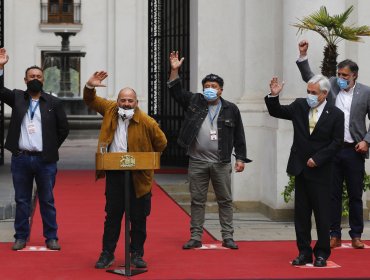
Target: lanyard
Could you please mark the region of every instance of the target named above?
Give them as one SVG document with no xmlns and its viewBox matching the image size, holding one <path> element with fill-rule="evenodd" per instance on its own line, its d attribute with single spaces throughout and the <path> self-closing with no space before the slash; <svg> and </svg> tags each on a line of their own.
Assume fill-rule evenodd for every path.
<svg viewBox="0 0 370 280">
<path fill-rule="evenodd" d="M 208 110 L 208 114 L 210 121 L 212 129 L 213 127 L 213 122 L 218 113 L 221 106 L 221 101 L 219 101 L 217 106 L 215 112 L 214 116 L 212 117 L 210 110 Z"/>
<path fill-rule="evenodd" d="M 30 118 L 32 121 L 35 113 L 35 112 L 39 105 L 39 100 L 37 100 L 36 104 L 32 109 L 32 98 L 30 101 L 30 105 L 29 109 L 30 113 Z"/>
</svg>

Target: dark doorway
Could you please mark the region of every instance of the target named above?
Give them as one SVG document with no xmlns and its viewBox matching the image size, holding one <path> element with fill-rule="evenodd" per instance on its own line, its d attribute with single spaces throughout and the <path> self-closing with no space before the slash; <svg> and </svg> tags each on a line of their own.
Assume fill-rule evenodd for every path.
<svg viewBox="0 0 370 280">
<path fill-rule="evenodd" d="M 0 101 L 0 165 L 4 165 L 4 133 L 5 135 L 4 129 L 5 131 L 4 124 L 4 103 Z M 0 48 L 4 47 L 4 0 L 0 0 Z M 3 74 L 0 78 L 0 86 L 3 87 L 4 85 L 4 78 Z"/>
<path fill-rule="evenodd" d="M 149 0 L 149 63 L 149 106 L 148 111 L 151 116 L 157 120 L 167 137 L 168 143 L 167 147 L 161 157 L 161 161 L 162 165 L 173 166 L 186 166 L 188 162 L 186 151 L 178 146 L 177 139 L 183 118 L 183 108 L 176 104 L 169 94 L 167 87 L 167 81 L 169 76 L 170 68 L 168 59 L 171 51 L 178 50 L 181 56 L 187 57 L 186 58 L 181 68 L 180 75 L 183 83 L 183 87 L 188 90 L 190 78 L 189 72 L 190 66 L 190 44 L 189 17 L 190 5 L 189 0 Z"/>
</svg>

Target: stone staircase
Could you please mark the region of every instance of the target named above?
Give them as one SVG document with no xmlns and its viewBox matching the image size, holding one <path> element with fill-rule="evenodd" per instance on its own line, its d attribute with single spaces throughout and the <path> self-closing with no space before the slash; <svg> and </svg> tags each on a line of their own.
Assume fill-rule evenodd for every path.
<svg viewBox="0 0 370 280">
<path fill-rule="evenodd" d="M 186 184 L 170 184 L 161 186 L 162 189 L 185 210 L 189 215 L 190 213 L 190 195 L 189 190 L 188 183 L 184 183 Z M 206 213 L 218 213 L 218 206 L 217 204 L 215 195 L 211 184 L 210 184 L 207 196 L 206 209 Z"/>
</svg>

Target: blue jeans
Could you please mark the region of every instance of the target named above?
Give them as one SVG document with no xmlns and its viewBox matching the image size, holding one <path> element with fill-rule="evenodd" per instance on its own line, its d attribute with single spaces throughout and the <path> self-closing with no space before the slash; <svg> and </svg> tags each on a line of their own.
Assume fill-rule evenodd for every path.
<svg viewBox="0 0 370 280">
<path fill-rule="evenodd" d="M 13 179 L 13 183 L 15 191 L 16 213 L 14 225 L 15 231 L 14 239 L 20 239 L 27 240 L 30 233 L 30 228 L 29 219 L 31 214 L 32 204 L 31 206 L 32 198 L 33 180 L 35 179 L 37 187 L 37 193 L 39 201 L 40 209 L 43 225 L 43 234 L 46 239 L 46 241 L 50 239 L 58 239 L 57 235 L 56 210 L 54 204 L 53 190 L 55 183 L 55 179 L 57 171 L 57 167 L 56 163 L 47 163 L 42 160 L 41 156 L 33 156 L 20 154 L 18 155 L 13 155 L 11 162 L 11 170 Z"/>
</svg>

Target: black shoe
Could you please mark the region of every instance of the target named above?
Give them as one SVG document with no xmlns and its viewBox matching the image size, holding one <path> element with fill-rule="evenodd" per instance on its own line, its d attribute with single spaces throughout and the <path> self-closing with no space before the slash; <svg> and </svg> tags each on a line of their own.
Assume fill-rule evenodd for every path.
<svg viewBox="0 0 370 280">
<path fill-rule="evenodd" d="M 310 257 L 311 256 L 306 256 L 302 254 L 299 255 L 299 256 L 292 261 L 292 265 L 301 266 L 306 265 L 308 263 L 312 263 L 313 261 L 312 256 Z"/>
<path fill-rule="evenodd" d="M 229 238 L 224 240 L 223 239 L 222 246 L 230 249 L 238 249 L 238 245 L 235 243 L 233 239 Z"/>
<path fill-rule="evenodd" d="M 26 241 L 22 239 L 16 239 L 15 242 L 12 247 L 12 250 L 21 250 L 26 247 Z"/>
<path fill-rule="evenodd" d="M 131 254 L 131 264 L 135 266 L 137 268 L 147 268 L 147 264 L 143 259 L 141 255 L 135 252 Z"/>
<path fill-rule="evenodd" d="M 316 258 L 314 262 L 314 266 L 317 267 L 323 267 L 327 266 L 327 262 L 326 261 L 323 257 L 320 256 Z"/>
<path fill-rule="evenodd" d="M 106 251 L 103 251 L 100 256 L 98 261 L 97 262 L 96 261 L 95 268 L 100 269 L 109 268 L 107 267 L 111 266 L 114 261 L 114 255 Z"/>
<path fill-rule="evenodd" d="M 198 248 L 202 247 L 202 245 L 201 241 L 196 240 L 192 239 L 191 238 L 188 242 L 183 245 L 183 249 L 189 249 Z"/>
<path fill-rule="evenodd" d="M 61 247 L 56 239 L 49 239 L 46 243 L 46 247 L 51 250 L 61 250 Z"/>
</svg>

